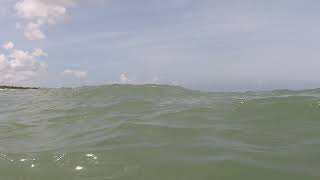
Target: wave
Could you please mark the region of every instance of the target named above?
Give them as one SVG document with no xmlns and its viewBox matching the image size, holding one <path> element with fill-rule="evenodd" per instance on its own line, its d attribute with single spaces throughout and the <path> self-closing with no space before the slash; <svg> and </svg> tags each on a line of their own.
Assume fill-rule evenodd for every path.
<svg viewBox="0 0 320 180">
<path fill-rule="evenodd" d="M 303 179 L 319 178 L 320 174 L 317 170 L 320 165 L 318 154 L 320 147 L 319 135 L 320 129 L 320 89 L 296 91 L 285 90 L 248 92 L 236 93 L 202 92 L 175 86 L 153 85 L 108 85 L 102 86 L 71 88 L 28 90 L 9 90 L 0 92 L 0 169 L 7 169 L 7 176 L 0 174 L 0 179 L 37 179 L 35 174 L 30 173 L 36 166 L 42 175 L 53 173 L 55 175 L 59 174 L 60 179 L 72 179 L 78 171 L 84 171 L 84 179 L 98 179 L 104 177 L 122 178 L 129 177 L 139 179 L 143 172 L 145 179 L 154 179 L 155 175 L 161 179 L 171 179 L 164 174 L 171 174 L 171 168 L 182 171 L 190 177 L 197 175 L 195 179 L 206 179 L 206 177 L 227 177 L 231 169 L 237 169 L 238 176 L 245 179 L 249 178 L 248 172 L 259 172 L 270 178 L 274 177 L 281 179 L 296 177 Z M 178 172 L 175 177 L 183 177 Z M 219 169 L 207 169 L 214 166 Z"/>
</svg>

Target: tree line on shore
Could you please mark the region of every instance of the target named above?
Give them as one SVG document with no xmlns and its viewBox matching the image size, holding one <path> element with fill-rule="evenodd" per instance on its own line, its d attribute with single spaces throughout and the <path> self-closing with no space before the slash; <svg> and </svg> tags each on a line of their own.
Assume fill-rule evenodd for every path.
<svg viewBox="0 0 320 180">
<path fill-rule="evenodd" d="M 12 86 L 0 86 L 0 89 L 40 89 L 37 87 L 26 87 Z"/>
</svg>

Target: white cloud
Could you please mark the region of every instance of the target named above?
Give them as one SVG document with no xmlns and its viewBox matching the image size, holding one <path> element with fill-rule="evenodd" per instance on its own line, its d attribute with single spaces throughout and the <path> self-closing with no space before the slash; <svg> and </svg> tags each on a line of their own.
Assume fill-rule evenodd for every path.
<svg viewBox="0 0 320 180">
<path fill-rule="evenodd" d="M 126 75 L 126 73 L 125 75 L 124 73 L 120 75 L 120 82 L 121 84 L 125 84 L 129 83 L 129 79 Z"/>
<path fill-rule="evenodd" d="M 40 29 L 42 25 L 43 24 L 39 22 L 37 23 L 30 22 L 26 24 L 24 28 L 23 26 L 24 31 L 24 33 L 25 37 L 26 37 L 30 40 L 38 40 L 45 39 L 46 37 L 46 36 Z M 23 27 L 20 25 L 16 26 L 19 28 Z"/>
<path fill-rule="evenodd" d="M 12 49 L 14 50 L 10 53 L 6 55 L 4 54 L 0 54 L 0 84 L 14 84 L 29 80 L 39 75 L 47 72 L 47 66 L 45 62 L 41 62 L 36 58 L 43 56 L 44 52 L 41 49 L 42 54 L 38 54 L 40 50 L 36 50 L 32 52 L 20 50 L 18 49 Z"/>
<path fill-rule="evenodd" d="M 159 83 L 160 79 L 157 77 L 155 77 L 152 79 L 152 83 Z"/>
<path fill-rule="evenodd" d="M 64 71 L 63 74 L 66 75 L 75 77 L 79 79 L 83 79 L 87 78 L 88 74 L 88 73 L 87 71 L 77 70 L 72 70 L 68 69 Z"/>
<path fill-rule="evenodd" d="M 14 47 L 14 43 L 10 41 L 6 43 L 3 45 L 4 50 L 5 49 L 8 50 L 13 48 Z"/>
<path fill-rule="evenodd" d="M 18 15 L 23 21 L 17 24 L 17 28 L 23 30 L 25 35 L 28 39 L 33 40 L 45 39 L 46 35 L 41 30 L 44 26 L 48 25 L 52 25 L 63 19 L 67 16 L 67 9 L 75 4 L 76 0 L 19 0 L 15 5 L 15 9 Z"/>
<path fill-rule="evenodd" d="M 32 54 L 33 56 L 38 57 L 43 56 L 47 56 L 47 53 L 45 52 L 41 49 L 37 48 L 37 50 L 36 48 Z"/>
<path fill-rule="evenodd" d="M 143 82 L 142 84 L 160 84 L 161 82 L 160 78 L 156 76 L 151 79 L 149 79 Z"/>
</svg>

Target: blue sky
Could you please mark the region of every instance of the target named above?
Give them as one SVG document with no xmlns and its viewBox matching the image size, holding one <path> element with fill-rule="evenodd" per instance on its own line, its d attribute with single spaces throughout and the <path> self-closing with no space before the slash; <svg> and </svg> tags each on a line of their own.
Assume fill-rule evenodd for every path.
<svg viewBox="0 0 320 180">
<path fill-rule="evenodd" d="M 320 22 L 320 2 L 315 0 L 267 0 L 199 0 L 77 0 L 0 0 L 0 20 L 1 24 L 0 37 L 0 42 L 6 46 L 11 41 L 15 46 L 8 49 L 2 48 L 0 52 L 9 64 L 11 69 L 1 72 L 1 57 L 0 61 L 0 75 L 8 78 L 0 78 L 0 82 L 14 84 L 48 86 L 52 87 L 90 85 L 114 83 L 150 83 L 175 84 L 197 89 L 222 90 L 236 90 L 281 89 L 285 88 L 296 89 L 312 88 L 319 87 L 320 83 L 319 75 L 320 59 L 319 42 Z M 18 54 L 18 50 L 25 52 L 28 56 L 23 58 L 34 62 L 17 68 L 11 61 L 24 62 Z M 43 53 L 35 55 L 35 49 L 41 49 Z"/>
</svg>

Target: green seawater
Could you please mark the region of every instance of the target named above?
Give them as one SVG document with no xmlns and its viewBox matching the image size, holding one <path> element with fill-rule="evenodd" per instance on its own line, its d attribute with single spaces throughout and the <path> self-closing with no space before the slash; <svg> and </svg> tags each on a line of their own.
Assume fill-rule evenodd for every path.
<svg viewBox="0 0 320 180">
<path fill-rule="evenodd" d="M 0 180 L 106 180 L 110 179 L 121 180 L 279 180 L 320 180 L 320 90 L 291 91 L 287 90 L 264 92 L 226 93 L 213 93 L 194 91 L 178 87 L 147 85 L 136 86 L 132 85 L 111 85 L 109 86 L 30 90 L 0 90 Z"/>
</svg>

